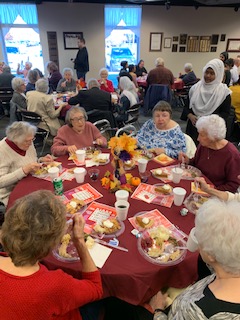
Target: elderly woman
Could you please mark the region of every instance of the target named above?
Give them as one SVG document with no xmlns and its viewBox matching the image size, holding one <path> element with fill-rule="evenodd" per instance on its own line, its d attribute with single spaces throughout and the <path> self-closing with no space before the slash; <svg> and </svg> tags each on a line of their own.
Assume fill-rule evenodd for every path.
<svg viewBox="0 0 240 320">
<path fill-rule="evenodd" d="M 148 73 L 144 66 L 144 60 L 141 59 L 137 65 L 136 68 L 136 73 L 137 77 L 142 76 L 148 75 L 146 74 Z"/>
<path fill-rule="evenodd" d="M 26 86 L 24 80 L 24 79 L 16 77 L 12 79 L 12 89 L 14 90 L 13 95 L 11 101 L 18 105 L 18 110 L 16 111 L 22 111 L 27 109 L 27 105 L 25 91 Z"/>
<path fill-rule="evenodd" d="M 74 153 L 78 149 L 85 147 L 93 146 L 95 143 L 100 146 L 106 147 L 107 143 L 106 138 L 102 136 L 99 130 L 91 123 L 87 121 L 87 115 L 85 110 L 81 107 L 73 106 L 67 113 L 65 120 L 67 124 L 61 127 L 58 131 L 58 133 L 54 140 L 51 150 L 53 155 L 58 156 L 69 153 Z"/>
<path fill-rule="evenodd" d="M 117 115 L 116 119 L 118 123 L 120 123 L 128 120 L 128 116 L 127 111 L 133 106 L 138 103 L 138 99 L 137 90 L 134 84 L 128 77 L 124 76 L 125 77 L 121 77 L 119 81 L 119 85 L 121 90 L 120 101 L 119 105 L 116 106 L 118 115 Z"/>
<path fill-rule="evenodd" d="M 62 93 L 70 91 L 76 91 L 76 80 L 73 79 L 73 70 L 70 68 L 64 68 L 63 71 L 63 79 L 59 80 L 56 91 Z"/>
<path fill-rule="evenodd" d="M 18 63 L 17 71 L 16 72 L 18 75 L 23 74 L 24 78 L 26 79 L 28 76 L 28 74 L 32 67 L 32 63 L 28 61 L 25 63 L 25 66 L 23 70 L 20 70 L 20 64 Z"/>
<path fill-rule="evenodd" d="M 36 91 L 31 91 L 27 92 L 27 110 L 36 113 L 42 117 L 42 121 L 39 123 L 38 127 L 49 131 L 52 136 L 56 136 L 58 130 L 61 126 L 60 122 L 59 122 L 58 118 L 62 109 L 67 103 L 62 104 L 55 110 L 53 98 L 47 94 L 49 88 L 47 80 L 43 79 L 39 79 L 36 83 Z"/>
<path fill-rule="evenodd" d="M 194 84 L 197 80 L 197 78 L 193 70 L 193 67 L 191 63 L 186 63 L 184 66 L 185 75 L 180 73 L 179 77 L 184 83 L 186 85 Z"/>
<path fill-rule="evenodd" d="M 193 159 L 189 160 L 186 155 L 180 155 L 180 161 L 183 157 L 185 162 L 196 167 L 201 170 L 204 175 L 215 185 L 218 190 L 236 192 L 239 185 L 239 182 L 237 177 L 240 173 L 240 154 L 234 145 L 225 139 L 226 133 L 226 127 L 225 122 L 219 115 L 210 115 L 199 118 L 196 124 L 196 127 L 198 131 L 198 138 L 199 144 L 197 150 Z"/>
<path fill-rule="evenodd" d="M 9 196 L 14 187 L 18 181 L 25 177 L 32 172 L 36 171 L 42 165 L 38 162 L 49 162 L 54 161 L 50 155 L 37 159 L 37 156 L 35 148 L 33 144 L 33 140 L 35 139 L 36 127 L 29 124 L 25 122 L 15 122 L 7 128 L 6 133 L 6 137 L 0 141 L 0 201 L 7 205 Z"/>
<path fill-rule="evenodd" d="M 57 86 L 59 82 L 62 78 L 62 76 L 60 72 L 58 70 L 58 66 L 53 61 L 49 61 L 47 64 L 47 70 L 49 74 L 48 81 L 49 79 L 49 83 L 50 91 L 56 91 Z"/>
<path fill-rule="evenodd" d="M 35 82 L 36 83 L 39 78 L 40 80 L 40 75 L 38 71 L 39 70 L 34 69 L 32 70 L 30 70 L 28 74 L 28 82 L 26 88 L 26 92 L 34 90 L 36 90 L 35 86 Z"/>
<path fill-rule="evenodd" d="M 227 84 L 222 83 L 224 74 L 224 66 L 223 62 L 219 59 L 214 59 L 209 61 L 203 69 L 203 75 L 202 79 L 198 82 L 190 89 L 189 94 L 189 99 L 186 105 L 185 110 L 188 120 L 187 124 L 186 133 L 191 136 L 195 143 L 198 144 L 197 139 L 198 135 L 196 127 L 195 127 L 198 117 L 213 114 L 217 114 L 226 120 L 230 114 L 231 100 L 231 92 L 226 85 Z"/>
<path fill-rule="evenodd" d="M 56 198 L 52 192 L 44 190 L 39 190 L 28 195 L 16 201 L 13 207 L 8 210 L 1 232 L 1 242 L 8 256 L 0 256 L 0 279 L 1 283 L 0 294 L 2 298 L 2 308 L 1 315 L 2 319 L 6 319 L 16 320 L 22 318 L 23 314 L 25 319 L 57 319 L 82 320 L 82 306 L 88 303 L 101 298 L 102 294 L 102 287 L 100 274 L 91 257 L 84 240 L 84 219 L 80 216 L 73 217 L 72 239 L 81 261 L 81 280 L 72 277 L 61 270 L 49 270 L 43 265 L 39 261 L 45 257 L 60 243 L 66 228 L 66 211 L 65 207 L 60 200 Z"/>
<path fill-rule="evenodd" d="M 138 144 L 139 146 L 154 150 L 155 153 L 159 154 L 164 153 L 173 158 L 177 158 L 180 151 L 186 152 L 186 144 L 184 135 L 180 127 L 176 122 L 171 119 L 172 111 L 171 107 L 169 103 L 164 101 L 159 101 L 155 106 L 153 110 L 153 118 L 144 123 L 137 136 Z"/>
<path fill-rule="evenodd" d="M 100 85 L 100 89 L 107 92 L 111 93 L 114 92 L 114 89 L 112 81 L 111 81 L 107 79 L 108 75 L 108 70 L 106 68 L 102 68 L 99 73 L 100 79 L 98 81 Z"/>
</svg>

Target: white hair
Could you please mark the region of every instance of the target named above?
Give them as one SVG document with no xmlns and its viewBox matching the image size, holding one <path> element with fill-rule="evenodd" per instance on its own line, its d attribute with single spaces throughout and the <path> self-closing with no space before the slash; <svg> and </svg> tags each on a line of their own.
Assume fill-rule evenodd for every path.
<svg viewBox="0 0 240 320">
<path fill-rule="evenodd" d="M 239 242 L 240 234 L 240 203 L 236 201 L 224 202 L 216 198 L 209 200 L 199 208 L 195 221 L 195 235 L 202 250 L 214 258 L 222 267 L 227 272 L 233 274 L 240 275 L 240 240 Z"/>
<path fill-rule="evenodd" d="M 69 125 L 68 126 L 72 127 L 71 117 L 75 114 L 80 113 L 82 113 L 86 121 L 88 120 L 88 117 L 86 111 L 83 107 L 76 106 L 72 106 L 67 112 L 65 119 L 65 123 Z"/>
<path fill-rule="evenodd" d="M 101 68 L 99 72 L 99 74 L 100 76 L 102 72 L 107 72 L 108 75 L 108 70 L 105 68 Z"/>
<path fill-rule="evenodd" d="M 29 135 L 35 136 L 37 129 L 36 127 L 26 122 L 20 121 L 18 122 L 14 122 L 9 126 L 7 127 L 6 131 L 6 135 L 9 140 L 14 142 L 21 143 L 25 140 L 25 138 Z"/>
<path fill-rule="evenodd" d="M 12 88 L 14 91 L 17 91 L 20 86 L 26 83 L 24 81 L 23 79 L 18 77 L 14 77 L 11 82 Z"/>
<path fill-rule="evenodd" d="M 63 72 L 63 76 L 66 72 L 70 72 L 72 77 L 73 75 L 73 70 L 70 68 L 64 68 L 62 74 Z"/>
<path fill-rule="evenodd" d="M 185 69 L 190 70 L 188 71 L 192 71 L 193 67 L 191 63 L 185 63 L 184 68 Z"/>
<path fill-rule="evenodd" d="M 164 60 L 160 57 L 158 57 L 155 61 L 155 65 L 156 67 L 160 65 L 163 66 L 164 66 Z"/>
<path fill-rule="evenodd" d="M 32 67 L 32 63 L 28 61 L 26 61 L 25 63 L 25 67 L 27 65 L 31 68 Z"/>
<path fill-rule="evenodd" d="M 89 79 L 89 80 L 87 84 L 88 89 L 90 89 L 94 87 L 98 87 L 99 88 L 100 87 L 98 82 L 97 79 L 93 78 Z"/>
<path fill-rule="evenodd" d="M 49 85 L 47 80 L 42 78 L 40 78 L 40 79 L 36 81 L 35 85 L 36 91 L 42 92 L 43 93 L 47 93 L 49 89 Z"/>
<path fill-rule="evenodd" d="M 203 116 L 198 119 L 196 123 L 196 127 L 198 131 L 204 130 L 207 134 L 210 140 L 215 141 L 219 141 L 225 138 L 226 136 L 226 125 L 224 119 L 219 116 L 215 114 L 211 114 L 213 115 Z"/>
</svg>

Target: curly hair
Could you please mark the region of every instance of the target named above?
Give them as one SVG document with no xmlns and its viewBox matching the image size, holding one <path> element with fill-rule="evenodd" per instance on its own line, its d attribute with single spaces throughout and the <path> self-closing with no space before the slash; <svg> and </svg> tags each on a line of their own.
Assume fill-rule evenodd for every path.
<svg viewBox="0 0 240 320">
<path fill-rule="evenodd" d="M 5 220 L 2 227 L 1 242 L 5 250 L 12 260 L 15 266 L 33 265 L 42 258 L 46 257 L 49 253 L 60 241 L 64 233 L 66 222 L 66 211 L 65 207 L 62 203 L 51 191 L 44 190 L 40 190 L 32 193 L 17 200 L 14 205 L 5 213 Z"/>
</svg>

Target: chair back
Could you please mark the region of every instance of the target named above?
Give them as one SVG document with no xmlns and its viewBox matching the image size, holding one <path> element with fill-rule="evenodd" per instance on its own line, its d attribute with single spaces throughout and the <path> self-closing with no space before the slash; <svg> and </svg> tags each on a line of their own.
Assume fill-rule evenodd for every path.
<svg viewBox="0 0 240 320">
<path fill-rule="evenodd" d="M 38 125 L 42 120 L 41 116 L 34 112 L 26 111 L 21 111 L 22 119 L 22 120 L 30 123 L 36 126 L 38 126 Z"/>
<path fill-rule="evenodd" d="M 184 133 L 186 144 L 186 154 L 188 158 L 193 158 L 195 154 L 196 150 L 196 146 L 192 138 L 188 135 Z"/>
<path fill-rule="evenodd" d="M 152 110 L 156 103 L 162 100 L 171 103 L 172 95 L 171 91 L 168 85 L 154 84 L 152 85 L 150 85 L 144 98 L 144 111 L 145 115 L 148 111 L 148 110 Z"/>
<path fill-rule="evenodd" d="M 4 113 L 8 115 L 10 112 L 10 100 L 12 99 L 13 93 L 13 89 L 10 87 L 4 87 L 0 88 L 0 104 L 4 111 Z"/>
<path fill-rule="evenodd" d="M 125 133 L 130 136 L 134 136 L 132 137 L 136 136 L 137 132 L 136 128 L 132 125 L 130 124 L 128 125 L 127 125 L 121 128 L 117 131 L 115 136 L 118 137 L 124 134 Z"/>
<path fill-rule="evenodd" d="M 110 138 L 114 136 L 116 132 L 116 130 L 115 128 L 111 128 L 110 122 L 106 119 L 101 119 L 103 120 L 99 120 L 93 123 L 99 130 L 101 133 L 109 142 Z"/>
<path fill-rule="evenodd" d="M 19 110 L 18 112 L 19 108 L 19 107 L 17 103 L 16 103 L 11 100 L 10 103 L 10 122 L 9 122 L 10 124 L 16 121 L 21 121 L 22 119 L 21 113 Z"/>
</svg>

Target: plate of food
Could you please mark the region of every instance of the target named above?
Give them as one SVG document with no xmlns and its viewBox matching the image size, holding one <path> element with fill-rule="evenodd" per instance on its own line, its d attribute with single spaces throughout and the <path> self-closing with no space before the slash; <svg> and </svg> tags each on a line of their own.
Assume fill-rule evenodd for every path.
<svg viewBox="0 0 240 320">
<path fill-rule="evenodd" d="M 93 157 L 92 160 L 97 163 L 99 164 L 97 165 L 105 165 L 109 163 L 110 161 L 110 154 L 106 153 L 100 153 L 102 154 L 98 154 L 98 155 Z"/>
<path fill-rule="evenodd" d="M 195 193 L 191 193 L 184 201 L 183 203 L 189 211 L 195 214 L 197 213 L 197 211 L 202 205 L 203 204 L 208 201 L 210 197 Z"/>
<path fill-rule="evenodd" d="M 34 172 L 34 175 L 39 176 L 44 176 L 48 174 L 48 169 L 50 169 L 52 167 L 59 167 L 60 170 L 62 168 L 60 168 L 62 163 L 60 162 L 54 161 L 50 163 L 42 163 L 42 166 Z"/>
<path fill-rule="evenodd" d="M 132 158 L 131 160 L 125 161 L 124 164 L 124 170 L 130 170 L 134 168 L 135 168 L 135 162 Z"/>
<path fill-rule="evenodd" d="M 161 179 L 171 180 L 171 175 L 169 171 L 165 169 L 157 168 L 156 169 L 152 169 L 151 171 L 153 176 L 158 179 L 163 180 Z"/>
<path fill-rule="evenodd" d="M 158 163 L 159 163 L 164 166 L 166 166 L 176 161 L 174 160 L 176 159 L 174 159 L 170 157 L 165 154 L 161 154 L 157 156 L 153 159 L 153 160 L 157 162 Z"/>
<path fill-rule="evenodd" d="M 196 177 L 200 177 L 202 175 L 201 171 L 197 168 L 190 165 L 187 165 L 184 169 L 183 167 L 184 173 L 183 171 L 182 179 L 190 180 L 194 180 Z"/>
<path fill-rule="evenodd" d="M 101 150 L 95 147 L 87 147 L 86 149 L 85 147 L 86 153 L 86 159 L 91 159 L 95 157 L 96 157 L 101 154 Z"/>
<path fill-rule="evenodd" d="M 67 217 L 71 217 L 75 214 L 77 213 L 81 213 L 81 214 L 86 210 L 87 206 L 83 200 L 79 200 L 79 199 L 74 198 L 70 200 L 66 204 Z"/>
<path fill-rule="evenodd" d="M 155 187 L 154 190 L 157 195 L 165 196 L 169 196 L 173 194 L 173 190 L 172 186 L 168 185 L 170 184 L 158 183 L 160 184 L 154 184 Z"/>
<path fill-rule="evenodd" d="M 143 215 L 145 215 L 143 214 L 147 212 L 145 211 L 143 211 L 138 213 L 133 217 L 135 217 L 135 221 L 140 230 L 144 230 L 147 229 L 152 228 L 154 224 L 154 220 L 150 218 L 142 216 Z"/>
<path fill-rule="evenodd" d="M 114 217 L 109 217 L 109 218 L 95 224 L 92 231 L 94 235 L 97 234 L 100 238 L 104 237 L 105 238 L 112 238 L 112 237 L 121 235 L 125 230 L 125 226 L 123 222 Z"/>
<path fill-rule="evenodd" d="M 181 262 L 185 257 L 187 252 L 186 243 L 183 239 L 179 237 L 178 233 L 173 230 L 171 230 L 162 225 L 158 225 L 160 226 L 154 228 L 143 231 L 140 238 L 138 238 L 138 242 L 137 244 L 139 252 L 145 259 L 151 263 L 164 266 L 175 265 Z"/>
</svg>

